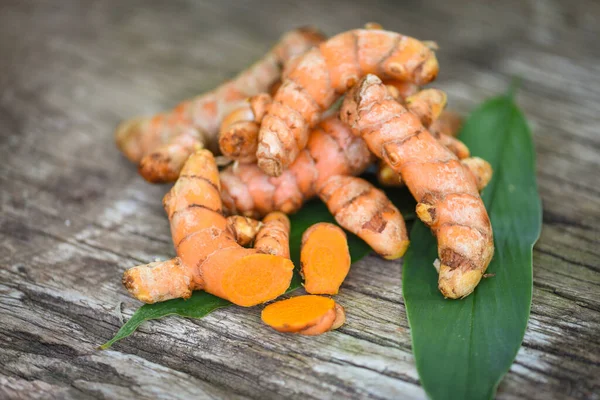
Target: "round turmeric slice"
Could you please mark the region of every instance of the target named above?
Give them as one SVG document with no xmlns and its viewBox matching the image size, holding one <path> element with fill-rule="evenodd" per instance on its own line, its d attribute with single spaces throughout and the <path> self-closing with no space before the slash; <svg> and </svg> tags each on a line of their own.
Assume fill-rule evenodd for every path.
<svg viewBox="0 0 600 400">
<path fill-rule="evenodd" d="M 328 223 L 319 223 L 312 226 L 304 232 L 302 240 L 301 257 L 302 274 L 305 280 L 304 287 L 307 292 L 313 294 L 329 294 L 333 295 L 338 293 L 339 288 L 349 271 L 351 261 L 346 234 L 342 229 L 335 225 Z"/>
<path fill-rule="evenodd" d="M 271 304 L 264 308 L 261 315 L 263 322 L 278 331 L 283 332 L 297 333 L 307 335 L 318 335 L 331 330 L 334 325 L 341 326 L 344 320 L 339 321 L 337 317 L 344 319 L 343 308 L 339 307 L 342 311 L 337 311 L 335 301 L 329 298 L 315 295 L 303 295 L 280 301 Z"/>
</svg>

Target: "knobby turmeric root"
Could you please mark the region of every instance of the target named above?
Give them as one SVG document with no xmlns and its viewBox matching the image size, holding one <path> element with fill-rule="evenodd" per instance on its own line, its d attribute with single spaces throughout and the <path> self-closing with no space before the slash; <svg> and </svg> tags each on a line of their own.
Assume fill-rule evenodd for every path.
<svg viewBox="0 0 600 400">
<path fill-rule="evenodd" d="M 373 250 L 386 259 L 395 259 L 403 256 L 409 246 L 409 241 L 404 219 L 398 209 L 392 204 L 383 191 L 376 188 L 368 182 L 360 178 L 351 176 L 333 176 L 327 180 L 319 194 L 320 198 L 326 205 L 338 223 L 346 229 L 363 239 Z"/>
<path fill-rule="evenodd" d="M 305 335 L 319 335 L 328 331 L 339 328 L 345 321 L 345 313 L 343 307 L 339 305 L 332 299 L 325 297 L 313 295 L 303 295 L 284 300 L 278 301 L 267 306 L 263 310 L 261 316 L 264 323 L 281 332 L 294 333 Z"/>
<path fill-rule="evenodd" d="M 258 232 L 262 226 L 262 222 L 248 217 L 236 215 L 232 215 L 227 218 L 227 230 L 228 228 L 238 244 L 245 247 L 250 245 L 254 240 Z"/>
<path fill-rule="evenodd" d="M 406 98 L 404 102 L 406 108 L 418 117 L 422 124 L 426 127 L 433 126 L 440 118 L 443 112 L 447 102 L 447 96 L 443 91 L 436 89 L 426 89 L 418 92 L 413 95 Z M 455 154 L 460 159 L 469 157 L 470 152 L 467 146 L 455 137 L 457 133 L 449 134 L 435 130 L 432 134 L 439 142 Z M 460 126 L 452 125 L 447 128 L 455 128 L 459 130 Z"/>
<path fill-rule="evenodd" d="M 417 216 L 431 228 L 437 238 L 440 263 L 438 286 L 443 295 L 450 298 L 464 297 L 471 293 L 480 281 L 492 257 L 494 250 L 492 228 L 484 205 L 479 195 L 476 182 L 467 169 L 452 152 L 438 142 L 421 123 L 417 117 L 406 109 L 390 95 L 380 79 L 373 75 L 368 75 L 346 94 L 340 113 L 341 119 L 350 125 L 355 132 L 363 137 L 372 152 L 379 158 L 387 162 L 401 177 L 418 202 Z"/>
<path fill-rule="evenodd" d="M 229 114 L 222 121 L 219 133 L 219 146 L 222 154 L 230 159 L 245 163 L 251 163 L 256 161 L 256 153 L 258 145 L 258 133 L 260 128 L 260 124 L 268 107 L 272 101 L 270 94 L 262 93 L 250 98 Z"/>
<path fill-rule="evenodd" d="M 477 189 L 481 192 L 487 185 L 491 179 L 492 175 L 492 167 L 488 162 L 478 157 L 468 157 L 459 161 L 468 169 L 476 183 Z M 382 186 L 395 187 L 402 187 L 404 185 L 399 174 L 383 160 L 380 160 L 378 166 L 377 177 L 378 181 Z"/>
<path fill-rule="evenodd" d="M 362 139 L 352 134 L 350 128 L 336 117 L 330 117 L 319 124 L 312 132 L 307 146 L 300 154 L 295 162 L 277 178 L 267 176 L 256 164 L 234 164 L 221 172 L 222 196 L 226 211 L 231 214 L 239 214 L 259 218 L 274 210 L 282 211 L 287 214 L 297 211 L 305 201 L 315 196 L 318 190 L 328 178 L 334 175 L 356 175 L 362 173 L 372 161 L 372 155 Z"/>
<path fill-rule="evenodd" d="M 275 211 L 268 214 L 262 221 L 262 228 L 257 232 L 254 248 L 262 253 L 281 256 L 290 259 L 289 238 L 291 226 L 289 219 L 284 213 Z"/>
<path fill-rule="evenodd" d="M 337 118 L 331 117 L 320 124 L 312 133 L 307 148 L 303 150 L 299 158 L 280 176 L 276 178 L 267 176 L 254 164 L 235 164 L 221 172 L 222 196 L 227 213 L 242 214 L 257 218 L 275 209 L 288 213 L 296 212 L 308 198 L 318 195 L 326 203 L 339 224 L 365 241 L 379 254 L 388 259 L 398 258 L 404 254 L 408 241 L 405 224 L 401 214 L 383 193 L 364 180 L 357 178 L 342 178 L 359 174 L 370 164 L 371 155 L 363 140 L 353 135 L 348 127 Z M 341 189 L 340 184 L 348 186 Z"/>
<path fill-rule="evenodd" d="M 252 306 L 274 299 L 285 292 L 292 278 L 293 264 L 287 257 L 262 253 L 256 249 L 246 249 L 239 245 L 223 214 L 220 193 L 219 173 L 213 156 L 208 150 L 199 150 L 188 158 L 176 183 L 163 200 L 171 225 L 172 236 L 178 256 L 171 260 L 133 267 L 124 273 L 123 283 L 132 295 L 143 302 L 152 303 L 175 298 L 189 298 L 194 290 L 203 290 L 241 306 Z M 271 229 L 268 220 L 261 229 Z"/>
<path fill-rule="evenodd" d="M 270 94 L 263 93 L 251 97 L 237 108 L 232 111 L 222 121 L 219 133 L 219 145 L 222 155 L 232 160 L 238 161 L 241 163 L 253 163 L 257 161 L 256 154 L 258 143 L 258 134 L 262 120 L 273 100 Z M 386 83 L 386 85 L 395 98 L 403 101 L 408 97 L 416 94 L 419 90 L 419 86 L 411 82 L 391 81 Z M 336 117 L 339 109 L 332 106 L 328 111 L 322 114 L 323 120 L 335 115 Z M 433 116 L 427 114 L 423 118 L 437 118 L 437 115 Z M 442 109 L 445 104 L 445 97 L 443 97 L 444 104 Z M 326 117 L 326 113 L 331 115 Z M 422 104 L 418 103 L 421 108 Z"/>
<path fill-rule="evenodd" d="M 259 167 L 269 176 L 279 176 L 297 158 L 309 139 L 310 128 L 318 123 L 321 113 L 328 109 L 340 95 L 344 93 L 362 77 L 369 73 L 375 73 L 387 80 L 407 81 L 420 85 L 430 82 L 437 76 L 438 64 L 433 51 L 425 44 L 415 39 L 392 32 L 376 29 L 359 29 L 345 32 L 337 35 L 297 58 L 286 68 L 281 86 L 274 95 L 273 101 L 262 121 L 259 133 L 259 142 L 257 156 Z"/>
<path fill-rule="evenodd" d="M 303 53 L 323 40 L 322 34 L 312 28 L 300 28 L 285 34 L 277 45 L 261 60 L 232 80 L 228 81 L 212 91 L 181 103 L 171 111 L 159 114 L 152 117 L 139 117 L 121 123 L 117 129 L 115 135 L 118 146 L 131 161 L 139 165 L 139 172 L 149 182 L 167 182 L 176 180 L 183 165 L 190 154 L 196 150 L 204 147 L 217 151 L 217 134 L 221 119 L 248 97 L 267 91 L 281 78 L 282 67 L 293 58 Z"/>
<path fill-rule="evenodd" d="M 339 289 L 350 269 L 351 260 L 346 235 L 344 231 L 336 225 L 328 223 L 317 223 L 306 230 L 302 236 L 301 249 L 301 273 L 304 279 L 304 287 L 307 292 L 313 294 L 328 294 L 333 295 L 337 294 Z"/>
</svg>

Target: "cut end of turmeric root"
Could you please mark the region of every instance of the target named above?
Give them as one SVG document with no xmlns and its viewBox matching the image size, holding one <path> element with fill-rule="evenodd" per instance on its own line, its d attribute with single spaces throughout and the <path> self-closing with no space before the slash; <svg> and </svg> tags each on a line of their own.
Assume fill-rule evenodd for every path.
<svg viewBox="0 0 600 400">
<path fill-rule="evenodd" d="M 267 254 L 252 254 L 231 262 L 222 277 L 222 281 L 218 293 L 211 293 L 228 300 L 237 305 L 248 307 L 276 299 L 286 291 L 291 281 L 294 267 L 291 260 L 278 256 Z M 211 290 L 207 286 L 207 291 Z"/>
<path fill-rule="evenodd" d="M 285 300 L 279 301 L 269 305 L 263 310 L 261 316 L 264 323 L 270 326 L 277 331 L 289 333 L 296 333 L 304 335 L 319 335 L 328 331 L 339 328 L 345 321 L 345 314 L 344 309 L 333 300 L 329 298 L 315 295 L 304 295 Z"/>
<path fill-rule="evenodd" d="M 339 289 L 350 269 L 351 260 L 346 235 L 342 229 L 330 223 L 319 223 L 312 226 L 305 231 L 302 238 L 301 257 L 302 274 L 304 278 L 304 287 L 307 292 L 313 294 L 337 294 Z"/>
</svg>

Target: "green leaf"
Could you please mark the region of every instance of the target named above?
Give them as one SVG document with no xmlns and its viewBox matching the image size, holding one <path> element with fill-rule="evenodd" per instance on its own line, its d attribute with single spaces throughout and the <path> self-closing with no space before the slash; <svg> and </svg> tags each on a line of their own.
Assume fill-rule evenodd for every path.
<svg viewBox="0 0 600 400">
<path fill-rule="evenodd" d="M 500 381 L 511 365 L 522 342 L 529 316 L 532 293 L 532 248 L 541 231 L 541 205 L 535 177 L 535 152 L 526 119 L 514 102 L 512 96 L 506 95 L 486 102 L 470 116 L 461 133 L 461 138 L 470 149 L 472 154 L 490 161 L 494 170 L 494 177 L 482 195 L 494 229 L 495 254 L 487 272 L 496 276 L 485 278 L 471 295 L 462 300 L 444 299 L 437 287 L 437 273 L 432 265 L 437 255 L 436 241 L 426 226 L 417 220 L 411 232 L 411 246 L 406 256 L 403 271 L 403 291 L 412 337 L 414 356 L 422 385 L 432 399 L 488 399 L 493 397 Z"/>
<path fill-rule="evenodd" d="M 214 310 L 231 305 L 229 301 L 222 299 L 202 291 L 197 291 L 188 299 L 175 299 L 153 304 L 147 304 L 140 307 L 133 315 L 119 330 L 113 338 L 101 346 L 100 349 L 108 349 L 116 342 L 130 335 L 145 321 L 164 317 L 170 315 L 178 315 L 183 317 L 196 318 L 202 318 Z"/>
<path fill-rule="evenodd" d="M 202 318 L 216 309 L 232 305 L 230 302 L 201 291 L 195 291 L 188 300 L 176 299 L 154 304 L 142 305 L 133 315 L 119 330 L 111 340 L 99 347 L 106 350 L 116 342 L 132 334 L 144 321 L 161 318 L 170 315 L 177 315 L 190 318 Z M 298 213 L 291 215 L 290 250 L 291 258 L 296 268 L 287 294 L 301 287 L 302 281 L 299 271 L 301 238 L 304 231 L 313 224 L 320 222 L 327 222 L 336 223 L 324 204 L 316 199 L 307 203 Z M 410 217 L 414 217 L 414 202 L 406 190 L 393 188 L 387 192 L 391 200 Z M 371 250 L 369 246 L 355 235 L 348 233 L 348 241 L 352 262 L 356 262 L 366 256 Z M 371 176 L 365 179 L 372 180 Z"/>
</svg>

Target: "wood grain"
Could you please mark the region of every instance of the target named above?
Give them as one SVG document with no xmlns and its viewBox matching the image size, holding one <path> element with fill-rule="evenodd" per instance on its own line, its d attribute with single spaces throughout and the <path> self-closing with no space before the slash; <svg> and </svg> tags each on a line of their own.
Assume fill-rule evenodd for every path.
<svg viewBox="0 0 600 400">
<path fill-rule="evenodd" d="M 521 78 L 519 101 L 531 122 L 538 153 L 538 179 L 544 207 L 544 230 L 534 253 L 534 293 L 531 318 L 522 349 L 497 394 L 501 399 L 600 399 L 600 137 L 597 117 L 600 110 L 600 59 L 599 34 L 600 3 L 589 0 L 562 2 L 555 0 L 491 2 L 445 1 L 398 2 L 270 1 L 61 1 L 7 0 L 0 4 L 0 281 L 0 398 L 335 398 L 425 398 L 416 373 L 401 292 L 401 262 L 388 262 L 371 256 L 354 265 L 338 299 L 348 310 L 348 323 L 339 331 L 315 338 L 281 335 L 260 324 L 259 309 L 227 308 L 200 320 L 169 318 L 144 324 L 137 333 L 106 351 L 97 350 L 139 306 L 121 287 L 120 276 L 126 267 L 174 255 L 160 200 L 167 187 L 147 185 L 115 148 L 111 132 L 121 119 L 170 107 L 180 100 L 211 88 L 261 56 L 283 31 L 302 24 L 315 24 L 331 34 L 376 20 L 388 29 L 439 42 L 442 73 L 436 85 L 448 92 L 452 107 L 465 113 L 486 98 L 504 91 L 514 75 Z"/>
</svg>

